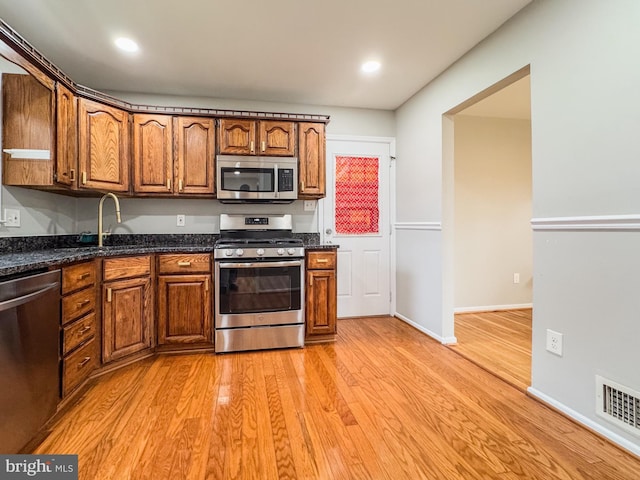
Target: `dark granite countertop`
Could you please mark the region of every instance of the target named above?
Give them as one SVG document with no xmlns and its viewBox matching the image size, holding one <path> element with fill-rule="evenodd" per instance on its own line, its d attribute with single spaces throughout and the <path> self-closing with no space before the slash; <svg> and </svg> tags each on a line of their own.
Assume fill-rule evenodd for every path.
<svg viewBox="0 0 640 480">
<path fill-rule="evenodd" d="M 328 250 L 340 248 L 338 244 L 326 244 L 314 243 L 312 244 L 305 244 L 305 248 L 307 249 L 320 250 Z"/>
<path fill-rule="evenodd" d="M 0 278 L 49 268 L 100 257 L 120 256 L 178 252 L 183 253 L 205 253 L 212 252 L 215 235 L 137 235 L 115 236 L 108 238 L 113 244 L 104 247 L 75 245 L 74 238 L 68 238 L 64 236 L 41 238 L 33 238 L 21 237 L 17 239 L 4 239 L 0 244 Z M 328 249 L 339 248 L 334 244 L 321 244 L 317 234 L 300 234 L 307 249 Z M 130 240 L 131 244 L 122 243 Z"/>
<path fill-rule="evenodd" d="M 100 257 L 104 257 L 178 252 L 185 253 L 204 253 L 213 251 L 213 246 L 193 246 L 189 245 L 169 246 L 145 246 L 135 245 L 129 246 L 119 245 L 100 248 L 96 246 L 73 248 L 61 248 L 5 254 L 0 255 L 0 277 L 12 275 L 76 262 Z"/>
</svg>

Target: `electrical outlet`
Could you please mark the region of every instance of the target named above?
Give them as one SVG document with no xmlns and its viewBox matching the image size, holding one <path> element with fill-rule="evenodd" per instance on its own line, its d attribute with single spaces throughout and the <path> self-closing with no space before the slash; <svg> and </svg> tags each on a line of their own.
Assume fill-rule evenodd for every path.
<svg viewBox="0 0 640 480">
<path fill-rule="evenodd" d="M 4 211 L 4 215 L 5 221 L 4 225 L 7 227 L 20 227 L 20 210 L 16 209 L 12 209 L 6 208 Z"/>
<path fill-rule="evenodd" d="M 520 282 L 520 277 L 519 273 L 514 273 L 513 276 L 513 283 L 515 284 L 519 284 Z"/>
<path fill-rule="evenodd" d="M 563 334 L 549 329 L 547 329 L 546 347 L 547 351 L 562 357 L 563 345 Z"/>
<path fill-rule="evenodd" d="M 315 209 L 316 201 L 314 200 L 305 200 L 304 203 L 304 211 L 314 211 Z"/>
<path fill-rule="evenodd" d="M 182 214 L 178 214 L 177 216 L 176 225 L 179 227 L 184 227 L 186 224 L 186 215 Z"/>
</svg>

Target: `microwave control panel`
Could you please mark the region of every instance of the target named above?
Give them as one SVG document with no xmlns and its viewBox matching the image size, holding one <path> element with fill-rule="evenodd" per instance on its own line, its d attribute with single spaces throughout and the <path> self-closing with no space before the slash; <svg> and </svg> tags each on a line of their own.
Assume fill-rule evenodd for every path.
<svg viewBox="0 0 640 480">
<path fill-rule="evenodd" d="M 290 192 L 294 191 L 294 170 L 288 168 L 278 169 L 278 192 Z"/>
</svg>

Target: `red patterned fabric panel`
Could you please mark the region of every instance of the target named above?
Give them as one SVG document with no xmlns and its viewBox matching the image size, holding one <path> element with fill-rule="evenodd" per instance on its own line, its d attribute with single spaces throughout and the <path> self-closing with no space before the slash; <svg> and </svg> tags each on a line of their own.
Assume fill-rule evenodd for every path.
<svg viewBox="0 0 640 480">
<path fill-rule="evenodd" d="M 360 157 L 336 156 L 336 168 L 335 229 L 337 234 L 374 234 L 379 233 L 379 214 L 378 175 L 379 162 L 377 157 Z"/>
</svg>

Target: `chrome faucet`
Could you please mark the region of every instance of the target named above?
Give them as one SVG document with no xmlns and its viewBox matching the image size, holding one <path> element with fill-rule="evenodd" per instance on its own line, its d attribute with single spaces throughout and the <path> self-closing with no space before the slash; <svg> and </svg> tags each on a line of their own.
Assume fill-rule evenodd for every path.
<svg viewBox="0 0 640 480">
<path fill-rule="evenodd" d="M 99 248 L 103 247 L 103 237 L 107 234 L 103 232 L 103 205 L 106 198 L 109 197 L 113 198 L 115 205 L 115 210 L 117 223 L 121 223 L 120 208 L 119 201 L 116 195 L 109 192 L 102 196 L 99 203 L 98 212 L 98 246 Z"/>
</svg>

